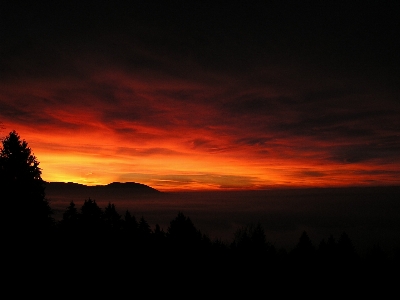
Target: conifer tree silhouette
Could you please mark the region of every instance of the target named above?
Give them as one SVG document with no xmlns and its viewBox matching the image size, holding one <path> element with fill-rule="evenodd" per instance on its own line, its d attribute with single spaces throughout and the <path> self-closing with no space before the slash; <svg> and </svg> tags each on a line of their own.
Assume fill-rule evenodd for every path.
<svg viewBox="0 0 400 300">
<path fill-rule="evenodd" d="M 141 238 L 148 238 L 152 232 L 150 227 L 148 223 L 144 218 L 143 215 L 140 219 L 138 226 L 138 232 Z"/>
<path fill-rule="evenodd" d="M 116 210 L 115 205 L 110 203 L 109 203 L 105 209 L 104 208 L 103 219 L 105 222 L 106 229 L 110 232 L 114 232 L 114 233 L 118 232 L 121 228 L 122 224 L 121 217 Z"/>
<path fill-rule="evenodd" d="M 25 140 L 21 140 L 16 131 L 12 131 L 2 141 L 2 147 L 0 151 L 0 188 L 8 210 L 8 221 L 14 223 L 9 225 L 20 233 L 24 232 L 30 236 L 42 233 L 53 225 L 52 212 L 48 202 L 45 198 L 45 183 L 41 177 L 41 170 L 39 167 L 39 163 L 36 158 L 32 153 Z M 17 224 L 14 220 L 18 220 Z"/>
<path fill-rule="evenodd" d="M 172 241 L 174 244 L 183 245 L 183 244 L 190 245 L 198 244 L 201 240 L 202 236 L 200 231 L 198 231 L 192 222 L 190 218 L 185 216 L 182 212 L 178 212 L 178 216 L 170 222 L 170 226 L 168 228 L 167 235 L 170 241 Z"/>
<path fill-rule="evenodd" d="M 72 200 L 64 213 L 63 212 L 63 217 L 61 221 L 59 222 L 59 226 L 61 229 L 63 233 L 74 234 L 78 233 L 79 227 L 79 221 L 80 216 L 75 204 Z"/>
<path fill-rule="evenodd" d="M 292 251 L 293 257 L 294 258 L 296 263 L 299 263 L 304 266 L 306 265 L 310 266 L 314 263 L 315 259 L 315 249 L 310 238 L 309 237 L 306 231 L 303 231 L 296 246 Z"/>
<path fill-rule="evenodd" d="M 100 234 L 103 228 L 102 219 L 102 215 L 103 213 L 101 209 L 97 204 L 96 201 L 90 198 L 85 200 L 81 208 L 81 218 L 82 234 L 86 234 L 88 238 L 94 238 Z"/>
<path fill-rule="evenodd" d="M 231 247 L 240 251 L 246 252 L 250 252 L 253 254 L 263 252 L 268 249 L 268 244 L 266 238 L 265 232 L 260 223 L 255 224 L 257 225 L 251 224 L 238 229 L 235 233 L 235 237 Z"/>
<path fill-rule="evenodd" d="M 78 219 L 78 212 L 75 204 L 72 200 L 66 210 L 63 214 L 63 219 L 61 220 L 65 222 L 74 221 Z"/>
<path fill-rule="evenodd" d="M 138 223 L 134 215 L 132 215 L 127 209 L 124 216 L 123 228 L 124 232 L 128 235 L 134 236 L 137 234 L 138 228 Z"/>
</svg>

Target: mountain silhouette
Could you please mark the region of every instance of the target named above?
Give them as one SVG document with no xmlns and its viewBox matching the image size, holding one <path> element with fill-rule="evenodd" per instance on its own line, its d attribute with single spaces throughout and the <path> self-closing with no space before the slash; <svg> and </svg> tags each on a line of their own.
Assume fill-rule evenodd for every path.
<svg viewBox="0 0 400 300">
<path fill-rule="evenodd" d="M 128 189 L 133 192 L 148 193 L 161 193 L 161 192 L 147 185 L 141 183 L 133 182 L 114 182 L 104 185 L 95 185 L 91 186 L 78 183 L 70 182 L 45 182 L 46 191 L 61 190 L 59 191 L 66 190 L 72 191 L 75 190 L 108 190 L 113 189 L 117 190 L 122 189 L 126 190 Z"/>
<path fill-rule="evenodd" d="M 123 213 L 126 208 L 121 203 L 126 203 L 139 201 L 161 197 L 166 194 L 146 185 L 134 182 L 127 182 L 123 183 L 119 182 L 115 182 L 105 185 L 101 185 L 89 186 L 82 184 L 70 182 L 45 182 L 45 190 L 46 198 L 51 204 L 54 213 L 54 217 L 57 221 L 62 218 L 62 213 L 72 200 L 77 206 L 82 205 L 83 201 L 90 199 L 95 201 L 100 207 L 104 208 L 109 202 L 116 203 L 119 209 L 123 210 L 118 213 Z"/>
<path fill-rule="evenodd" d="M 98 185 L 95 187 L 110 189 L 129 189 L 146 192 L 154 193 L 158 193 L 161 192 L 151 187 L 140 183 L 132 182 L 127 182 L 123 183 L 119 182 L 115 182 L 105 185 Z"/>
</svg>

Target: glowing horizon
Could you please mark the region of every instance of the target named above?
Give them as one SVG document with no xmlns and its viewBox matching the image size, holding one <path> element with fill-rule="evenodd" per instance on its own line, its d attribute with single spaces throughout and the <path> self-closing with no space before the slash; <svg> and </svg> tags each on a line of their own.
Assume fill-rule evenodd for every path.
<svg viewBox="0 0 400 300">
<path fill-rule="evenodd" d="M 179 88 L 163 91 L 163 83 L 138 89 L 145 84 L 135 82 L 135 78 L 130 79 L 128 74 L 120 73 L 116 95 L 113 100 L 118 102 L 118 107 L 109 104 L 103 99 L 96 98 L 82 86 L 75 92 L 63 97 L 60 103 L 50 99 L 60 97 L 59 86 L 73 86 L 73 83 L 56 83 L 41 89 L 36 84 L 26 85 L 15 100 L 33 97 L 34 103 L 25 102 L 24 107 L 14 108 L 22 111 L 32 120 L 39 120 L 35 126 L 21 119 L 6 118 L 3 124 L 2 137 L 14 129 L 27 142 L 40 163 L 43 179 L 47 181 L 73 182 L 89 185 L 102 185 L 114 182 L 140 182 L 162 191 L 173 190 L 259 189 L 281 186 L 313 187 L 400 184 L 399 176 L 400 164 L 398 155 L 386 148 L 384 154 L 388 157 L 379 157 L 380 146 L 367 147 L 361 152 L 363 145 L 386 142 L 383 136 L 363 137 L 340 135 L 344 132 L 332 130 L 330 138 L 307 133 L 299 134 L 302 125 L 290 125 L 298 122 L 299 113 L 296 109 L 275 111 L 275 115 L 260 114 L 245 102 L 229 99 L 229 85 L 224 92 L 220 85 L 215 91 L 209 86 L 184 89 L 185 84 L 175 83 Z M 269 92 L 258 91 L 258 97 L 265 97 L 265 101 L 276 102 L 276 96 L 271 98 Z M 354 119 L 352 126 L 366 129 L 371 125 Z M 177 99 L 173 97 L 185 92 L 197 101 Z M 217 98 L 213 93 L 225 99 L 217 102 L 208 102 L 207 98 Z M 345 126 L 340 119 L 332 122 L 337 127 Z M 74 98 L 82 98 L 83 108 Z M 389 132 L 387 139 L 391 142 L 393 134 Z M 101 84 L 105 82 L 107 74 L 103 74 Z M 124 90 L 124 95 L 117 94 L 119 89 Z M 202 89 L 206 95 L 199 98 Z M 290 115 L 290 120 L 284 119 L 284 115 Z M 324 128 L 314 128 L 323 133 Z M 89 80 L 88 86 L 96 84 Z M 117 78 L 114 71 L 112 77 Z"/>
</svg>

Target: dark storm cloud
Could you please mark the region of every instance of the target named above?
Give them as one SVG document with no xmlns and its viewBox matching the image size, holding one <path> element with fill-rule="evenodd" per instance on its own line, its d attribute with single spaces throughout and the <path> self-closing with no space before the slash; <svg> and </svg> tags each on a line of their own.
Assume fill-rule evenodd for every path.
<svg viewBox="0 0 400 300">
<path fill-rule="evenodd" d="M 338 139 L 342 140 L 346 138 L 360 138 L 371 137 L 377 134 L 373 131 L 383 126 L 379 124 L 373 126 L 368 121 L 377 121 L 386 115 L 379 112 L 336 112 L 338 113 L 330 112 L 322 113 L 317 111 L 318 107 L 315 107 L 315 112 L 307 112 L 298 110 L 297 121 L 296 119 L 278 124 L 275 128 L 279 129 L 289 135 L 298 135 L 316 137 L 323 140 L 330 139 Z"/>
<path fill-rule="evenodd" d="M 262 114 L 273 114 L 278 107 L 280 99 L 270 98 L 252 94 L 248 94 L 240 97 L 236 99 L 233 99 L 229 102 L 223 104 L 223 108 L 234 115 L 238 115 L 255 114 L 257 115 Z"/>
<path fill-rule="evenodd" d="M 304 170 L 306 171 L 302 171 L 298 173 L 298 176 L 301 177 L 323 177 L 327 175 L 323 172 L 308 170 Z"/>
<path fill-rule="evenodd" d="M 354 174 L 365 175 L 389 175 L 390 177 L 394 176 L 398 176 L 400 175 L 400 171 L 387 170 L 379 169 L 381 170 L 377 169 L 379 170 L 357 170 L 353 171 Z"/>
<path fill-rule="evenodd" d="M 382 161 L 381 163 L 397 163 L 399 160 L 398 154 L 400 150 L 400 136 L 389 136 L 387 137 L 379 138 L 375 138 L 367 144 L 362 144 L 344 145 L 335 147 L 330 151 L 333 155 L 332 159 L 342 162 L 347 163 L 353 163 L 364 162 L 369 160 L 378 159 Z"/>
<path fill-rule="evenodd" d="M 272 138 L 268 138 L 252 137 L 245 137 L 247 138 L 242 138 L 235 141 L 235 144 L 242 144 L 252 146 L 263 146 L 268 144 L 268 142 L 273 140 Z"/>
<path fill-rule="evenodd" d="M 29 99 L 16 99 L 10 102 L 0 101 L 0 109 L 3 120 L 10 122 L 10 121 L 19 123 L 24 124 L 28 126 L 33 124 L 39 128 L 46 128 L 50 126 L 54 128 L 63 128 L 71 130 L 77 129 L 80 127 L 72 122 L 67 122 L 63 121 L 58 118 L 48 114 L 44 113 L 43 109 L 52 102 L 46 99 L 38 97 L 39 98 L 32 97 Z M 6 98 L 5 100 L 10 100 Z"/>
<path fill-rule="evenodd" d="M 254 85 L 257 81 L 277 86 L 281 83 L 277 78 L 288 77 L 282 70 L 282 65 L 290 69 L 296 66 L 308 71 L 318 70 L 325 73 L 325 77 L 343 76 L 343 69 L 369 78 L 377 76 L 393 78 L 398 64 L 397 55 L 387 55 L 399 48 L 395 26 L 397 4 L 375 6 L 365 4 L 359 6 L 338 4 L 286 3 L 276 2 L 244 4 L 229 4 L 216 2 L 199 4 L 154 2 L 150 3 L 126 3 L 72 1 L 64 4 L 40 4 L 21 6 L 12 3 L 4 4 L 2 17 L 1 76 L 5 79 L 25 77 L 66 77 L 70 76 L 84 78 L 89 70 L 94 71 L 112 66 L 131 72 L 140 72 L 144 78 L 156 72 L 162 77 L 187 78 L 207 80 L 204 76 L 200 76 L 204 71 L 250 78 Z M 270 73 L 260 77 L 254 70 L 270 69 Z M 349 70 L 349 63 L 356 66 Z"/>
<path fill-rule="evenodd" d="M 70 59 L 86 52 L 86 57 L 99 55 L 107 58 L 103 63 L 113 62 L 131 69 L 174 69 L 162 67 L 166 60 L 154 60 L 154 57 L 169 57 L 172 62 L 181 59 L 197 62 L 201 66 L 213 70 L 246 73 L 259 64 L 288 61 L 289 64 L 302 58 L 309 63 L 314 60 L 322 66 L 342 66 L 350 61 L 362 68 L 361 62 L 367 61 L 373 69 L 379 64 L 390 65 L 394 52 L 399 46 L 395 38 L 396 4 L 376 6 L 364 4 L 358 7 L 350 4 L 331 4 L 321 5 L 275 2 L 246 4 L 206 3 L 200 4 L 155 2 L 126 4 L 106 2 L 71 1 L 63 4 L 37 5 L 21 7 L 15 4 L 3 4 L 3 40 L 7 41 L 2 47 L 3 73 L 12 68 L 16 73 L 17 67 L 21 67 L 21 71 L 53 74 L 68 72 Z M 12 62 L 21 62 L 18 66 Z"/>
<path fill-rule="evenodd" d="M 115 121 L 138 122 L 149 123 L 153 122 L 162 111 L 160 111 L 149 105 L 144 105 L 144 102 L 132 100 L 129 104 L 125 104 L 123 110 L 121 110 L 121 107 L 113 107 L 108 110 L 103 112 L 102 121 L 109 124 Z"/>
<path fill-rule="evenodd" d="M 188 143 L 192 149 L 197 150 L 199 150 L 206 153 L 218 153 L 227 151 L 231 147 L 228 147 L 223 144 L 222 144 L 220 140 L 215 140 L 199 138 L 198 139 L 190 140 L 189 139 Z"/>
</svg>

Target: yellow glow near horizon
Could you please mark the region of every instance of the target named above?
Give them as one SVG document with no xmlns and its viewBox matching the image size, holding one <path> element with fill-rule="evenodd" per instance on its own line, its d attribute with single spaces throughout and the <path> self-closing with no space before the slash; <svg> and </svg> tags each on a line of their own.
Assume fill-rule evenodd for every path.
<svg viewBox="0 0 400 300">
<path fill-rule="evenodd" d="M 314 114 L 299 104 L 279 102 L 291 91 L 282 92 L 250 86 L 232 91 L 232 84 L 227 80 L 223 85 L 200 82 L 189 82 L 183 79 L 166 80 L 158 78 L 156 73 L 151 82 L 136 75 L 116 70 L 106 70 L 92 75 L 84 82 L 71 79 L 43 82 L 39 79 L 21 83 L 0 84 L 0 91 L 6 100 L 0 100 L 12 113 L 5 114 L 2 131 L 4 137 L 13 129 L 27 142 L 40 163 L 43 180 L 51 181 L 73 182 L 91 185 L 133 181 L 149 185 L 160 190 L 213 189 L 257 189 L 278 186 L 332 186 L 400 184 L 400 160 L 391 147 L 397 147 L 398 134 L 389 128 L 384 139 L 381 132 L 372 135 L 369 123 L 350 124 L 347 119 L 336 123 L 329 119 L 329 126 L 322 120 L 315 120 Z M 342 134 L 345 129 L 353 127 L 362 132 L 368 132 L 371 136 L 358 136 Z M 264 109 L 265 102 L 277 109 L 274 114 Z M 367 153 L 363 153 L 365 147 L 370 147 Z M 295 109 L 301 109 L 301 116 Z M 103 86 L 110 87 L 104 92 Z"/>
</svg>

